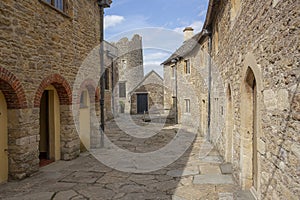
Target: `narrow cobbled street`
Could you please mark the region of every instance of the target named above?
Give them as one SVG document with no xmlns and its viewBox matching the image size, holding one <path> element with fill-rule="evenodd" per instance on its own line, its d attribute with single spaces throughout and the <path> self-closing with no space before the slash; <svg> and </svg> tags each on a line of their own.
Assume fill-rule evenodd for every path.
<svg viewBox="0 0 300 200">
<path fill-rule="evenodd" d="M 33 176 L 21 181 L 14 181 L 1 185 L 0 190 L 0 199 L 21 200 L 19 199 L 34 200 L 44 200 L 48 199 L 63 200 L 70 199 L 74 200 L 85 199 L 125 199 L 129 200 L 150 199 L 174 199 L 178 200 L 209 199 L 249 199 L 246 194 L 242 193 L 239 189 L 238 185 L 234 182 L 231 174 L 222 174 L 220 167 L 222 160 L 217 151 L 213 149 L 209 151 L 208 155 L 200 159 L 199 152 L 206 148 L 211 148 L 211 146 L 206 144 L 204 139 L 198 136 L 195 139 L 190 148 L 176 161 L 170 165 L 161 169 L 152 172 L 142 173 L 136 173 L 122 172 L 111 168 L 104 165 L 89 153 L 82 153 L 79 158 L 72 161 L 59 161 L 41 168 L 41 170 Z M 118 118 L 107 123 L 107 136 L 112 142 L 118 146 L 133 152 L 137 152 L 154 151 L 153 147 L 160 148 L 168 143 L 176 134 L 179 127 L 169 125 L 165 125 L 158 134 L 148 139 L 138 139 L 125 134 L 119 127 L 122 122 L 122 118 Z M 129 127 L 133 132 L 136 128 L 135 134 L 138 134 L 139 127 L 146 127 L 147 123 L 142 120 L 143 116 L 133 116 L 135 126 Z"/>
</svg>

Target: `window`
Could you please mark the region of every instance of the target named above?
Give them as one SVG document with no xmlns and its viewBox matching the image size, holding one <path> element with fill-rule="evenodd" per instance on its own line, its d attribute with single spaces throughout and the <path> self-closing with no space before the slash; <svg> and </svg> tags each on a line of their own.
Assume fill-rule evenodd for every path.
<svg viewBox="0 0 300 200">
<path fill-rule="evenodd" d="M 190 60 L 185 60 L 184 63 L 184 73 L 186 74 L 190 74 Z"/>
<path fill-rule="evenodd" d="M 109 68 L 105 69 L 105 90 L 109 90 L 110 88 L 109 81 L 110 83 L 109 79 L 110 81 L 109 77 L 110 79 L 109 73 L 109 69 L 107 69 Z"/>
<path fill-rule="evenodd" d="M 127 61 L 124 59 L 122 59 L 121 64 L 123 68 L 123 69 L 127 67 Z"/>
<path fill-rule="evenodd" d="M 86 108 L 87 106 L 87 96 L 88 92 L 86 91 L 82 91 L 80 98 L 80 108 Z"/>
<path fill-rule="evenodd" d="M 126 98 L 126 83 L 125 82 L 121 82 L 120 84 L 119 82 L 119 97 L 122 98 Z"/>
<path fill-rule="evenodd" d="M 190 113 L 190 99 L 185 99 L 185 113 Z"/>
<path fill-rule="evenodd" d="M 46 2 L 56 8 L 62 11 L 64 11 L 64 0 L 44 0 L 42 1 Z"/>
<path fill-rule="evenodd" d="M 172 68 L 172 78 L 175 78 L 176 74 L 176 70 L 175 66 L 170 67 Z"/>
</svg>

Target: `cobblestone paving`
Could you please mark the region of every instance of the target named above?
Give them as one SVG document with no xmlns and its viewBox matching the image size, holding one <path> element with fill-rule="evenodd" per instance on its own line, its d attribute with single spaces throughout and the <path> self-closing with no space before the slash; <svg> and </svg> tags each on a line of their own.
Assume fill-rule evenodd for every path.
<svg viewBox="0 0 300 200">
<path fill-rule="evenodd" d="M 87 199 L 96 200 L 114 199 L 133 200 L 156 199 L 162 200 L 166 199 L 181 200 L 212 199 L 230 200 L 231 199 L 249 199 L 248 194 L 243 194 L 237 185 L 233 180 L 231 174 L 222 174 L 219 166 L 223 162 L 219 155 L 215 150 L 210 151 L 208 155 L 199 160 L 200 148 L 209 148 L 209 144 L 205 144 L 204 138 L 196 137 L 190 148 L 177 160 L 170 165 L 153 172 L 141 173 L 136 173 L 122 172 L 108 167 L 104 165 L 96 159 L 89 153 L 82 153 L 79 158 L 72 161 L 59 161 L 41 168 L 39 172 L 28 178 L 21 181 L 12 181 L 6 184 L 0 185 L 0 199 L 21 200 L 45 200 L 49 199 L 58 200 L 79 200 Z M 117 127 L 115 121 L 107 122 L 107 127 L 106 134 L 111 141 L 118 146 L 136 153 L 153 151 L 158 149 L 169 143 L 176 134 L 178 129 L 176 126 L 166 126 L 156 135 L 150 138 L 137 138 L 126 135 L 122 130 Z M 140 118 L 135 116 L 133 121 L 140 126 L 148 126 Z M 139 131 L 133 128 L 132 131 Z"/>
</svg>

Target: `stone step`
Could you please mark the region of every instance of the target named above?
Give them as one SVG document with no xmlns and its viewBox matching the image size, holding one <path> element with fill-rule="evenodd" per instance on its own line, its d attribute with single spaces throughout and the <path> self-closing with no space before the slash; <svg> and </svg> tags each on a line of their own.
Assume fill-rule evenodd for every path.
<svg viewBox="0 0 300 200">
<path fill-rule="evenodd" d="M 224 174 L 232 174 L 233 170 L 232 169 L 232 164 L 230 163 L 223 163 L 220 165 L 221 173 Z"/>
<path fill-rule="evenodd" d="M 213 174 L 206 174 L 204 175 L 197 175 L 194 177 L 193 184 L 215 184 L 213 185 L 222 184 L 234 184 L 234 183 L 233 179 L 231 175 L 227 175 Z"/>
</svg>

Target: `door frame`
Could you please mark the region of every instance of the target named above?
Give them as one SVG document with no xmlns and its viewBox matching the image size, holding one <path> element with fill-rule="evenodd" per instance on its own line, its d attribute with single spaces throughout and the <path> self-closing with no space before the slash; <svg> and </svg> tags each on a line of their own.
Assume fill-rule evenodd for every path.
<svg viewBox="0 0 300 200">
<path fill-rule="evenodd" d="M 137 114 L 141 114 L 143 113 L 139 113 L 138 110 L 138 95 L 147 95 L 147 111 L 149 111 L 149 92 L 139 92 L 135 93 L 136 95 L 136 110 Z"/>
<path fill-rule="evenodd" d="M 233 136 L 234 120 L 234 116 L 233 109 L 234 111 L 233 102 L 233 95 L 231 85 L 232 84 L 228 83 L 225 88 L 226 88 L 226 114 L 225 118 L 226 136 L 226 144 L 225 153 L 226 161 L 232 163 L 233 161 L 233 144 L 234 140 Z"/>
<path fill-rule="evenodd" d="M 49 128 L 48 126 L 49 136 L 49 147 L 48 151 L 50 160 L 56 161 L 61 159 L 61 151 L 60 142 L 61 138 L 60 133 L 60 106 L 59 97 L 57 92 L 54 86 L 50 85 L 50 86 L 46 87 L 44 91 L 48 91 L 48 120 Z"/>
<path fill-rule="evenodd" d="M 8 152 L 8 112 L 6 99 L 2 91 L 0 89 L 0 107 L 3 102 L 4 106 L 4 109 L 1 111 L 4 113 L 0 113 L 1 117 L 4 116 L 4 128 L 2 127 L 0 132 L 0 136 L 1 140 L 0 141 L 0 146 L 2 142 L 4 146 L 2 147 L 4 148 L 0 148 L 1 152 L 2 150 L 4 151 L 0 153 L 1 156 L 3 160 L 1 160 L 2 165 L 4 165 L 0 168 L 3 174 L 0 174 L 0 184 L 3 183 L 7 182 L 8 178 L 9 171 L 8 160 L 9 157 Z M 4 157 L 2 157 L 3 155 L 4 155 Z"/>
<path fill-rule="evenodd" d="M 80 98 L 83 102 L 80 102 L 79 109 L 79 133 L 81 145 L 81 151 L 90 150 L 91 142 L 91 106 L 90 95 L 88 89 L 86 89 L 81 91 Z M 84 127 L 88 129 L 86 133 L 84 129 L 83 130 L 82 122 L 83 124 L 85 120 L 87 127 Z M 82 95 L 84 95 L 82 99 L 81 98 Z M 84 132 L 85 132 L 85 133 L 81 133 Z"/>
<path fill-rule="evenodd" d="M 263 144 L 257 145 L 260 143 L 262 143 L 264 135 L 262 131 L 262 123 L 261 125 L 262 117 L 260 112 L 263 106 L 262 103 L 263 102 L 262 95 L 263 78 L 262 76 L 261 67 L 257 64 L 257 60 L 252 52 L 245 55 L 244 63 L 242 71 L 242 83 L 240 88 L 241 94 L 240 115 L 241 113 L 241 136 L 240 140 L 241 144 L 240 153 L 240 183 L 243 189 L 249 189 L 255 197 L 260 198 L 261 196 L 260 186 L 261 172 L 261 159 L 259 155 L 264 152 Z M 242 102 L 244 102 L 245 95 L 245 81 L 247 77 L 247 73 L 248 69 L 251 69 L 256 81 L 256 114 L 253 118 L 256 130 L 256 138 L 249 137 L 245 128 L 245 123 L 247 123 L 247 115 L 246 111 L 245 106 Z M 253 185 L 253 167 L 252 163 L 253 153 L 252 149 L 253 147 L 252 140 L 255 140 L 257 147 L 256 151 L 257 153 L 257 163 L 256 180 L 257 180 L 256 189 Z M 251 143 L 251 151 L 247 150 L 247 145 L 250 145 L 245 139 L 249 139 Z"/>
</svg>

